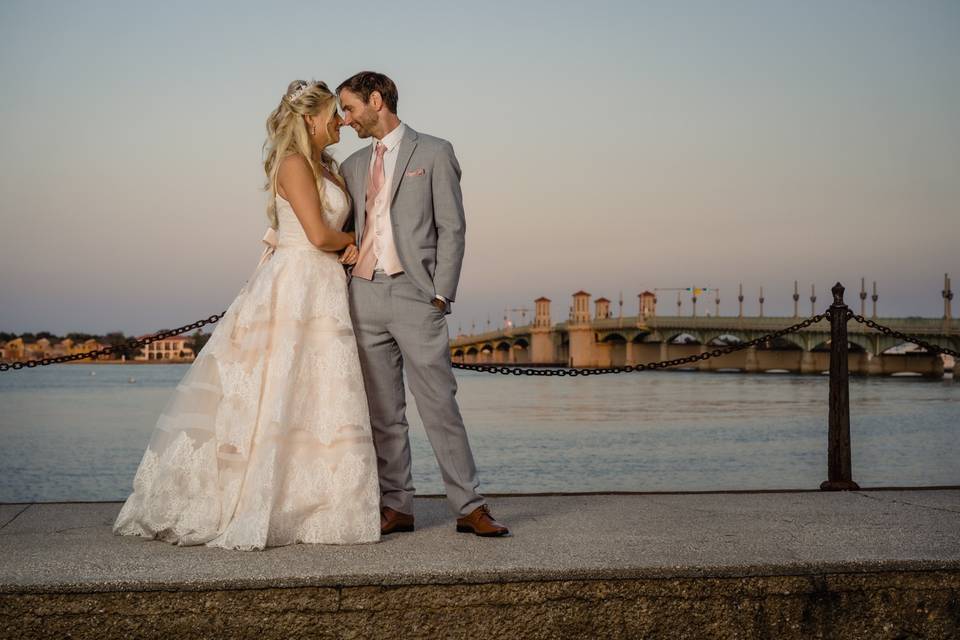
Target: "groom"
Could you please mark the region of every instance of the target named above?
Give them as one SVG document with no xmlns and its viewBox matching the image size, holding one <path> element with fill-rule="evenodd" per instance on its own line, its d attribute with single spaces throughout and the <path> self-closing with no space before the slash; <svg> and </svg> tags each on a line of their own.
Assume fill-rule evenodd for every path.
<svg viewBox="0 0 960 640">
<path fill-rule="evenodd" d="M 457 387 L 451 368 L 446 317 L 456 294 L 464 250 L 465 221 L 460 186 L 460 167 L 449 142 L 416 132 L 397 117 L 398 92 L 394 83 L 384 74 L 365 71 L 350 77 L 337 88 L 345 123 L 353 127 L 361 139 L 373 137 L 373 144 L 352 154 L 341 167 L 352 200 L 359 255 L 350 280 L 350 304 L 369 407 L 381 485 L 381 534 L 414 530 L 412 473 L 403 372 L 404 368 L 429 440 L 439 464 L 449 502 L 458 515 L 456 530 L 483 536 L 501 536 L 510 532 L 493 518 L 483 496 L 479 495 L 476 469 L 455 395 Z"/>
</svg>

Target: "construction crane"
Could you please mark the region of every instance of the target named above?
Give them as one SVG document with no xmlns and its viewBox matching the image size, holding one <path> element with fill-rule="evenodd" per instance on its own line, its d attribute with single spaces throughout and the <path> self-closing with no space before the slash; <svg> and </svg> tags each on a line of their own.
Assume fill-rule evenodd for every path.
<svg viewBox="0 0 960 640">
<path fill-rule="evenodd" d="M 677 315 L 680 316 L 680 309 L 682 305 L 682 301 L 681 296 L 683 292 L 687 292 L 691 293 L 692 309 L 692 316 L 696 318 L 696 305 L 698 296 L 704 293 L 714 292 L 716 296 L 715 301 L 717 306 L 716 315 L 719 315 L 719 288 L 703 287 L 686 287 L 682 288 L 654 288 L 654 292 L 669 291 L 677 291 L 677 306 L 678 310 Z"/>
<path fill-rule="evenodd" d="M 526 314 L 531 310 L 525 307 L 518 308 L 504 308 L 504 328 L 509 328 L 514 326 L 512 321 L 508 318 L 508 313 L 519 312 L 521 313 L 521 325 L 522 327 L 525 323 Z"/>
</svg>

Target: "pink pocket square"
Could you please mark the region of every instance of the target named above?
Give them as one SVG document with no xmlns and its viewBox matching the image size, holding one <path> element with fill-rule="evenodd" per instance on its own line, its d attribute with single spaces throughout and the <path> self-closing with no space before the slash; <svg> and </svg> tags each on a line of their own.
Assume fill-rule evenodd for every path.
<svg viewBox="0 0 960 640">
<path fill-rule="evenodd" d="M 405 176 L 410 177 L 414 177 L 421 176 L 425 174 L 425 170 L 422 168 L 418 168 L 418 169 L 406 172 Z"/>
</svg>

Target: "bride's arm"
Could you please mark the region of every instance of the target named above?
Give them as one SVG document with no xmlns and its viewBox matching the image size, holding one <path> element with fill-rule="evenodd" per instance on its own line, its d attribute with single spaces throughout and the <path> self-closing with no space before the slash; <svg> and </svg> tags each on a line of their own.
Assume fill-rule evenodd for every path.
<svg viewBox="0 0 960 640">
<path fill-rule="evenodd" d="M 355 242 L 354 235 L 330 228 L 323 221 L 321 204 L 315 178 L 311 169 L 305 158 L 300 153 L 286 157 L 282 162 L 278 174 L 278 185 L 282 186 L 285 197 L 290 203 L 294 212 L 301 224 L 309 241 L 318 248 L 325 251 L 338 251 Z"/>
</svg>

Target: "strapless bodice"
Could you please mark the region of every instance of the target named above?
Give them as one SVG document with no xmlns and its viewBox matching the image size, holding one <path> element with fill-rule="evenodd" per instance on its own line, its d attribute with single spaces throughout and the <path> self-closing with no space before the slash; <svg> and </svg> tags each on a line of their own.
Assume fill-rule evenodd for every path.
<svg viewBox="0 0 960 640">
<path fill-rule="evenodd" d="M 305 232 L 290 203 L 277 193 L 276 198 L 276 209 L 279 225 L 277 231 L 277 248 L 294 247 L 317 249 L 307 237 Z M 346 196 L 337 184 L 327 178 L 323 178 L 325 182 L 323 198 L 323 218 L 326 225 L 335 230 L 341 230 L 350 212 L 349 202 Z"/>
</svg>

